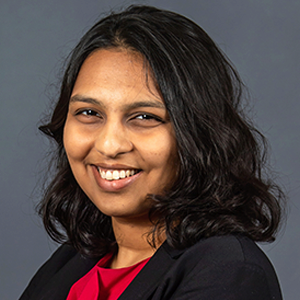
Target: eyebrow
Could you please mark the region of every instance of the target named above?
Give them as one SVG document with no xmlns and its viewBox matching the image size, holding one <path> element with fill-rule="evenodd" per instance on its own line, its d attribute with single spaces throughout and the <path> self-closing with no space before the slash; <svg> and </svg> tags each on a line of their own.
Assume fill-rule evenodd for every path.
<svg viewBox="0 0 300 300">
<path fill-rule="evenodd" d="M 151 107 L 163 109 L 166 109 L 164 103 L 158 101 L 148 100 L 150 101 L 144 100 L 146 101 L 139 101 L 128 104 L 126 104 L 122 106 L 122 110 L 124 111 L 141 107 Z M 76 95 L 70 98 L 70 103 L 75 102 L 82 102 L 99 106 L 103 108 L 107 108 L 101 100 L 97 100 L 93 98 L 81 96 L 80 95 Z"/>
<path fill-rule="evenodd" d="M 129 109 L 133 109 L 141 107 L 152 107 L 156 108 L 165 109 L 165 105 L 162 103 L 158 101 L 137 101 L 139 102 L 130 103 L 132 104 L 124 105 L 123 108 L 124 110 Z"/>
<path fill-rule="evenodd" d="M 76 102 L 82 102 L 90 104 L 92 104 L 100 106 L 104 108 L 105 106 L 102 101 L 99 101 L 93 98 L 81 96 L 80 95 L 76 95 L 71 97 L 69 102 L 71 103 Z"/>
</svg>

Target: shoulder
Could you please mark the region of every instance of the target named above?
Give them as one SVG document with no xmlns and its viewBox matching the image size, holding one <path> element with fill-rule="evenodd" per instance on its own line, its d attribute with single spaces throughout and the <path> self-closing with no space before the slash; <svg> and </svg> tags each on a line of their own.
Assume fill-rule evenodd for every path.
<svg viewBox="0 0 300 300">
<path fill-rule="evenodd" d="M 224 264 L 231 263 L 254 264 L 261 266 L 269 265 L 270 263 L 268 259 L 261 249 L 252 240 L 245 236 L 239 235 L 229 235 L 225 236 L 216 236 L 204 239 L 202 239 L 197 243 L 193 246 L 185 251 L 184 255 L 190 255 L 195 254 L 201 261 L 205 260 L 212 261 Z"/>
<path fill-rule="evenodd" d="M 80 278 L 94 266 L 98 259 L 88 259 L 79 254 L 72 246 L 63 243 L 39 269 L 34 276 L 20 298 L 20 300 L 34 299 L 52 299 L 50 295 L 48 298 L 47 294 L 57 292 L 57 283 L 60 283 L 60 292 L 62 295 L 68 292 L 71 285 Z M 57 299 L 64 299 L 57 295 Z M 40 298 L 42 294 L 44 298 Z"/>
<path fill-rule="evenodd" d="M 218 236 L 202 239 L 196 244 L 182 252 L 170 251 L 170 255 L 178 256 L 168 274 L 168 278 L 169 282 L 176 282 L 173 287 L 169 286 L 164 288 L 171 288 L 168 292 L 173 293 L 180 299 L 189 299 L 183 295 L 190 295 L 190 299 L 253 299 L 257 300 L 262 299 L 282 299 L 278 281 L 272 265 L 261 249 L 250 239 L 244 236 L 234 235 Z"/>
<path fill-rule="evenodd" d="M 239 235 L 228 235 L 224 236 L 216 236 L 202 239 L 189 248 L 182 250 L 177 250 L 173 249 L 166 244 L 164 244 L 165 251 L 167 251 L 171 257 L 178 258 L 177 263 L 184 261 L 193 262 L 187 265 L 203 264 L 207 264 L 211 266 L 220 266 L 230 264 L 253 265 L 259 268 L 265 268 L 269 269 L 270 266 L 273 271 L 273 267 L 265 254 L 252 240 L 245 236 Z"/>
</svg>

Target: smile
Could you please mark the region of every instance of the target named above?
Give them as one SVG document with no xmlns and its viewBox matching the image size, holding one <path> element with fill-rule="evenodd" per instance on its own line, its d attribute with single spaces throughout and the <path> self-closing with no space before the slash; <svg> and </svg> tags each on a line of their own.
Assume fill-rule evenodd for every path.
<svg viewBox="0 0 300 300">
<path fill-rule="evenodd" d="M 98 167 L 98 171 L 102 179 L 109 180 L 109 181 L 122 179 L 130 177 L 140 172 L 140 170 L 132 170 L 134 169 L 126 170 L 104 170 Z"/>
</svg>

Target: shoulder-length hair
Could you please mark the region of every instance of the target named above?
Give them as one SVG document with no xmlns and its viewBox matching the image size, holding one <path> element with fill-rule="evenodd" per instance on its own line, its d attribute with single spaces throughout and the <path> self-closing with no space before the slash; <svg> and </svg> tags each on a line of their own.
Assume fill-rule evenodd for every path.
<svg viewBox="0 0 300 300">
<path fill-rule="evenodd" d="M 180 166 L 176 183 L 163 195 L 149 195 L 153 200 L 153 206 L 148 216 L 153 220 L 153 235 L 160 229 L 165 231 L 168 243 L 177 249 L 191 246 L 202 237 L 239 233 L 246 235 L 256 241 L 272 241 L 280 220 L 280 203 L 281 191 L 270 180 L 263 178 L 261 171 L 264 165 L 264 138 L 251 124 L 243 114 L 240 103 L 243 85 L 237 73 L 213 41 L 198 25 L 181 15 L 147 6 L 131 6 L 120 13 L 113 13 L 99 21 L 86 33 L 72 52 L 62 81 L 60 95 L 49 123 L 40 127 L 41 131 L 57 142 L 56 175 L 46 190 L 44 197 L 38 208 L 43 219 L 46 230 L 53 239 L 59 242 L 67 241 L 82 253 L 91 256 L 102 255 L 114 247 L 115 241 L 110 218 L 99 211 L 83 192 L 74 178 L 67 159 L 63 143 L 63 130 L 67 115 L 70 96 L 79 71 L 86 58 L 96 50 L 118 48 L 130 50 L 142 54 L 148 67 L 148 75 L 153 77 L 163 98 L 176 134 Z"/>
</svg>

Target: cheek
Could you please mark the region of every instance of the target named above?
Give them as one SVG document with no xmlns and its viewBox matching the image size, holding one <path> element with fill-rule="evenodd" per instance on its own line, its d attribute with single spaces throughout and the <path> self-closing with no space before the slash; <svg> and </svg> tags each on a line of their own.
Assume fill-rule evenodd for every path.
<svg viewBox="0 0 300 300">
<path fill-rule="evenodd" d="M 178 170 L 179 165 L 178 163 L 179 161 L 177 151 L 177 144 L 174 136 L 168 136 L 168 140 L 166 137 L 163 149 L 161 149 L 161 155 L 159 155 L 155 158 L 160 162 L 160 167 L 161 171 L 163 174 L 166 181 L 170 183 L 174 181 Z"/>
<path fill-rule="evenodd" d="M 158 135 L 154 138 L 150 140 L 144 141 L 141 138 L 139 144 L 142 154 L 144 161 L 148 164 L 150 168 L 159 170 L 161 172 L 170 172 L 174 169 L 177 164 L 178 159 L 177 158 L 177 151 L 176 142 L 174 137 L 168 133 L 169 134 L 164 134 Z"/>
<path fill-rule="evenodd" d="M 79 128 L 74 125 L 72 121 L 68 121 L 68 118 L 67 120 L 64 128 L 63 141 L 65 150 L 69 161 L 76 160 L 81 160 L 85 158 L 85 157 L 88 153 L 90 149 L 92 141 L 91 142 L 90 136 L 83 133 Z"/>
<path fill-rule="evenodd" d="M 148 172 L 147 185 L 150 192 L 155 194 L 159 194 L 166 190 L 170 189 L 175 181 L 178 173 L 178 163 L 176 147 L 175 143 L 163 145 L 159 144 L 149 150 L 147 160 L 148 158 Z"/>
</svg>

